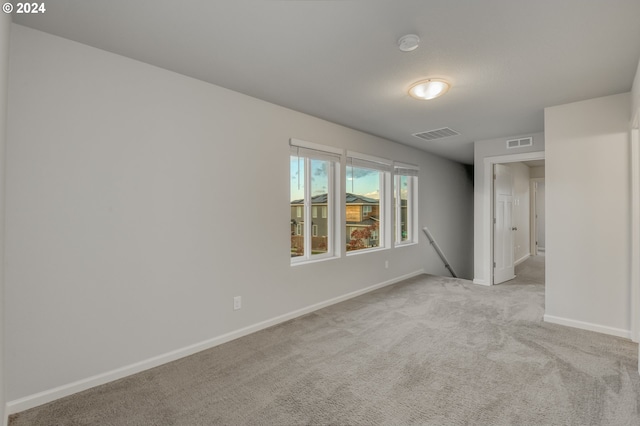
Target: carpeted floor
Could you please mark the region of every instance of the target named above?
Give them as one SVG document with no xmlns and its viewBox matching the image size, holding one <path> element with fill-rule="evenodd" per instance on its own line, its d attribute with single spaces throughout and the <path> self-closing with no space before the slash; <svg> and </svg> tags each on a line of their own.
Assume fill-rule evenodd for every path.
<svg viewBox="0 0 640 426">
<path fill-rule="evenodd" d="M 393 285 L 163 366 L 15 415 L 10 425 L 296 425 L 300 424 L 367 425 L 639 425 L 640 379 L 637 369 L 637 345 L 626 340 L 542 322 L 545 285 L 541 281 L 544 258 L 539 256 L 519 265 L 517 278 L 500 286 L 482 287 L 464 280 L 424 275 Z"/>
</svg>

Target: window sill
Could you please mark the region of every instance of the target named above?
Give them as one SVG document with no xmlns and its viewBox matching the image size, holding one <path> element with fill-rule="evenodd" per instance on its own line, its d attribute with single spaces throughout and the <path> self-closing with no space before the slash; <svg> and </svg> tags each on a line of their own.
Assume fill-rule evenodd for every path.
<svg viewBox="0 0 640 426">
<path fill-rule="evenodd" d="M 381 251 L 387 250 L 390 248 L 386 247 L 377 247 L 373 248 L 363 249 L 351 251 L 347 251 L 346 253 L 346 257 L 356 255 Z"/>
<path fill-rule="evenodd" d="M 323 257 L 318 259 L 311 259 L 302 261 L 292 262 L 290 264 L 291 267 L 295 267 L 305 265 L 316 263 L 318 263 L 332 260 L 339 259 L 339 257 L 337 256 L 331 256 L 327 257 Z"/>
<path fill-rule="evenodd" d="M 396 244 L 394 247 L 395 248 L 405 247 L 418 245 L 418 242 L 413 242 L 413 241 L 411 242 L 405 242 Z"/>
</svg>

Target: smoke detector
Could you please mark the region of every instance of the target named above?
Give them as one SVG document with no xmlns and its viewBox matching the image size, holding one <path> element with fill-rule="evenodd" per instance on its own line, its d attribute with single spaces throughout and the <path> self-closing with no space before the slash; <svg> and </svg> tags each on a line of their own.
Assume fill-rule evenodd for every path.
<svg viewBox="0 0 640 426">
<path fill-rule="evenodd" d="M 398 40 L 398 46 L 401 51 L 406 52 L 412 51 L 416 49 L 419 45 L 420 39 L 417 35 L 413 34 L 409 34 L 402 37 Z"/>
</svg>

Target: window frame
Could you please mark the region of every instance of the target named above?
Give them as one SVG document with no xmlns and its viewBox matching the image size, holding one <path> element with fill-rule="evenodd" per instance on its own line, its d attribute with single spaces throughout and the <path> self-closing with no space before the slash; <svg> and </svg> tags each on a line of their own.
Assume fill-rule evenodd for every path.
<svg viewBox="0 0 640 426">
<path fill-rule="evenodd" d="M 341 256 L 340 244 L 341 238 L 338 225 L 341 221 L 341 217 L 338 213 L 338 197 L 340 193 L 340 171 L 342 167 L 343 150 L 296 139 L 290 139 L 290 158 L 294 156 L 304 163 L 304 202 L 302 208 L 304 228 L 304 255 L 291 257 L 291 266 L 337 258 Z M 328 161 L 329 165 L 327 172 L 328 183 L 327 188 L 327 206 L 314 206 L 312 202 L 312 169 L 311 164 L 312 160 Z M 313 226 L 313 207 L 326 208 L 327 214 L 321 218 L 327 219 L 327 233 L 328 243 L 326 253 L 316 254 L 312 253 Z M 316 216 L 319 216 L 316 209 Z"/>
<path fill-rule="evenodd" d="M 344 199 L 348 190 L 347 184 L 348 174 L 347 167 L 352 167 L 374 170 L 378 171 L 380 175 L 379 190 L 379 227 L 376 232 L 378 241 L 378 246 L 354 250 L 345 251 L 348 256 L 388 249 L 392 247 L 392 231 L 393 227 L 391 223 L 392 213 L 391 205 L 393 204 L 391 200 L 393 163 L 391 160 L 351 151 L 347 151 L 346 155 L 345 174 L 344 180 L 345 184 L 345 190 L 341 197 L 343 204 L 342 208 L 345 219 L 341 225 L 345 232 L 349 225 L 346 222 L 346 203 Z M 350 238 L 350 234 L 344 236 Z"/>
<path fill-rule="evenodd" d="M 394 244 L 396 247 L 414 244 L 418 244 L 418 183 L 419 167 L 414 165 L 398 162 L 394 162 L 394 225 Z M 406 221 L 407 233 L 407 239 L 403 241 L 401 235 L 402 235 L 401 212 L 402 208 L 401 204 L 400 187 L 401 177 L 409 177 L 407 195 L 407 217 Z"/>
</svg>

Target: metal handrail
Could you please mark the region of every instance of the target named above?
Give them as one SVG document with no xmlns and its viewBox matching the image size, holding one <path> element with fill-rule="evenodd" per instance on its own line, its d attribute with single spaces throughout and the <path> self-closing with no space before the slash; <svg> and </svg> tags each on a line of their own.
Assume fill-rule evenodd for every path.
<svg viewBox="0 0 640 426">
<path fill-rule="evenodd" d="M 427 227 L 424 227 L 423 230 L 427 237 L 430 243 L 434 248 L 436 252 L 439 256 L 443 262 L 446 269 L 448 269 L 452 277 L 457 278 L 457 276 L 452 267 L 451 267 L 444 254 L 437 243 L 434 239 L 431 233 Z"/>
</svg>

